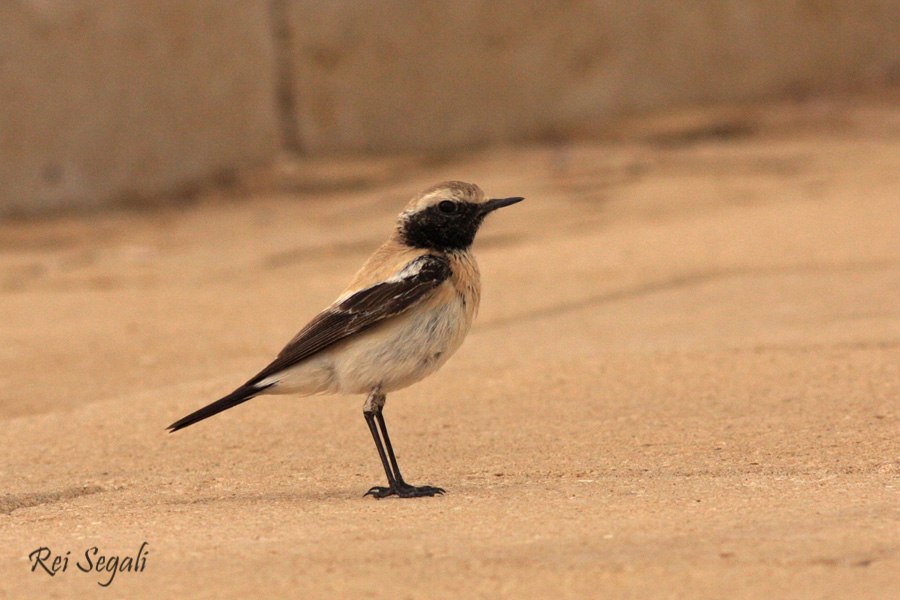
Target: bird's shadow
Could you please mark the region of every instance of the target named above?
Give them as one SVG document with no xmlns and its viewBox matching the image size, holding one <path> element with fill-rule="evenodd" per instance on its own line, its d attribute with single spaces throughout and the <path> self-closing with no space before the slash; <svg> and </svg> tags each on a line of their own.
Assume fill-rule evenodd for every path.
<svg viewBox="0 0 900 600">
<path fill-rule="evenodd" d="M 346 500 L 356 500 L 363 499 L 366 490 L 335 489 L 326 491 L 303 489 L 292 491 L 264 492 L 229 492 L 214 495 L 210 494 L 166 500 L 165 504 L 173 506 L 207 505 L 224 504 L 254 505 L 269 504 L 306 504 L 318 502 L 331 502 Z"/>
</svg>

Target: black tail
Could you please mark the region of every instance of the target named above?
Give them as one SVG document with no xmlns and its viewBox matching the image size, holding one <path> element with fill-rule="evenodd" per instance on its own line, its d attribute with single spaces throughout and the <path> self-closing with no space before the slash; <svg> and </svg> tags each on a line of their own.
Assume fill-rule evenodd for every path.
<svg viewBox="0 0 900 600">
<path fill-rule="evenodd" d="M 262 392 L 270 386 L 244 385 L 222 398 L 192 413 L 170 425 L 167 429 L 172 433 L 240 404 L 251 399 Z"/>
</svg>

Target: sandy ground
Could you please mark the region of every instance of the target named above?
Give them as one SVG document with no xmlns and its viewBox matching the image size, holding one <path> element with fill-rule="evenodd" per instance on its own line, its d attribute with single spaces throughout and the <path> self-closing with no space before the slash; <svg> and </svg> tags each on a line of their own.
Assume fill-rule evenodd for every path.
<svg viewBox="0 0 900 600">
<path fill-rule="evenodd" d="M 658 136 L 650 129 L 628 142 L 485 151 L 453 160 L 285 165 L 281 183 L 236 201 L 215 192 L 188 206 L 0 224 L 0 598 L 337 598 L 899 598 L 900 581 L 900 110 L 845 107 L 791 127 L 755 124 L 681 131 L 677 122 Z M 527 201 L 490 218 L 476 245 L 485 286 L 480 317 L 463 348 L 436 376 L 388 398 L 386 416 L 407 480 L 446 487 L 444 497 L 409 500 L 362 498 L 383 476 L 356 397 L 260 398 L 176 435 L 164 433 L 165 425 L 229 391 L 265 364 L 300 327 L 332 298 L 391 228 L 395 214 L 415 190 L 447 178 L 476 181 L 494 196 L 526 195 Z M 132 558 L 145 541 L 141 572 L 98 573 L 82 573 L 86 551 Z M 28 557 L 41 546 L 70 562 L 52 578 Z"/>
</svg>

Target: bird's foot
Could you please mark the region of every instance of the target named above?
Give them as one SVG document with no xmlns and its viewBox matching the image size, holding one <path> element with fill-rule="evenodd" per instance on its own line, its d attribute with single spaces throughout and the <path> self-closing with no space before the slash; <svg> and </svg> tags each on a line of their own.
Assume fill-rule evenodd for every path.
<svg viewBox="0 0 900 600">
<path fill-rule="evenodd" d="M 445 493 L 444 489 L 439 487 L 425 486 L 413 486 L 403 482 L 399 482 L 389 487 L 377 486 L 371 488 L 364 496 L 372 496 L 379 499 L 395 495 L 403 498 L 420 497 L 429 497 Z"/>
</svg>

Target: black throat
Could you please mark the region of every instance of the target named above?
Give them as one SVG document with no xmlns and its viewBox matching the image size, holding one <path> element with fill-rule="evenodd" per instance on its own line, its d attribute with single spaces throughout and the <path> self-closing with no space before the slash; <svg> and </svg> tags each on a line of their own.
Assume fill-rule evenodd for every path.
<svg viewBox="0 0 900 600">
<path fill-rule="evenodd" d="M 449 215 L 441 212 L 437 205 L 433 205 L 406 218 L 399 226 L 399 232 L 405 244 L 413 247 L 441 251 L 460 250 L 468 248 L 472 245 L 475 236 L 484 218 L 484 214 L 479 205 L 472 203 L 459 203 L 457 212 Z"/>
</svg>

